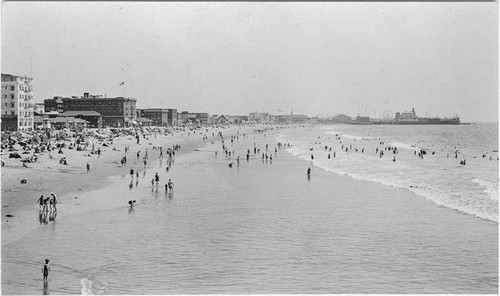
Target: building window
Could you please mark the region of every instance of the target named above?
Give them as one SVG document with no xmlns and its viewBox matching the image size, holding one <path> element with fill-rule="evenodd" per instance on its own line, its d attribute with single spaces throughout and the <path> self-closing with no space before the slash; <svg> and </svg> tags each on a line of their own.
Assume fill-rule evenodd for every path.
<svg viewBox="0 0 500 296">
<path fill-rule="evenodd" d="M 11 94 L 11 99 L 14 99 L 14 94 Z"/>
<path fill-rule="evenodd" d="M 14 91 L 15 90 L 15 86 L 12 85 L 11 87 L 11 91 Z"/>
</svg>

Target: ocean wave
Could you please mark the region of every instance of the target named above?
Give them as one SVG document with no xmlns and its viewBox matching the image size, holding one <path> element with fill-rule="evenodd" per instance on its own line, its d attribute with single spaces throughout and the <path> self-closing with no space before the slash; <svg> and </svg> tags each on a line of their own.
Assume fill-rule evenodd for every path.
<svg viewBox="0 0 500 296">
<path fill-rule="evenodd" d="M 315 153 L 315 158 L 312 162 L 313 165 L 324 170 L 340 175 L 345 175 L 355 179 L 373 182 L 388 186 L 405 189 L 409 190 L 422 197 L 439 205 L 484 219 L 496 222 L 498 222 L 498 214 L 492 210 L 488 210 L 491 206 L 491 202 L 479 202 L 480 206 L 473 206 L 477 201 L 471 202 L 470 198 L 468 194 L 461 195 L 459 199 L 454 198 L 451 193 L 442 186 L 437 183 L 431 184 L 416 176 L 394 174 L 394 165 L 387 165 L 377 157 L 373 157 L 362 154 L 351 154 L 348 161 L 340 156 L 334 161 L 326 160 L 325 157 L 319 157 Z M 494 201 L 498 201 L 498 187 L 494 184 L 478 178 L 471 180 L 485 189 L 484 192 Z M 298 144 L 285 150 L 293 155 L 307 161 L 311 161 L 310 157 L 311 153 L 304 142 L 303 144 Z M 328 154 L 322 151 L 318 153 L 322 156 Z"/>
<path fill-rule="evenodd" d="M 82 287 L 81 291 L 82 295 L 94 295 L 92 291 L 92 282 L 91 280 L 86 278 L 82 278 L 80 282 L 82 286 Z"/>
<path fill-rule="evenodd" d="M 80 295 L 97 295 L 104 294 L 106 287 L 105 283 L 103 283 L 97 280 L 85 277 L 83 277 L 80 282 L 82 286 L 81 292 L 82 294 Z"/>
<path fill-rule="evenodd" d="M 478 178 L 474 178 L 470 180 L 472 182 L 476 184 L 477 184 L 485 190 L 482 190 L 486 193 L 491 200 L 498 201 L 499 199 L 499 194 L 498 183 L 489 182 L 485 180 Z"/>
<path fill-rule="evenodd" d="M 430 192 L 425 189 L 421 188 L 410 188 L 409 190 L 439 205 L 467 214 L 483 219 L 499 223 L 498 213 L 489 213 L 466 205 L 462 205 L 450 202 L 448 197 L 444 194 L 438 194 L 435 192 Z"/>
<path fill-rule="evenodd" d="M 360 141 L 365 140 L 369 141 L 372 140 L 379 140 L 383 139 L 381 137 L 367 136 L 358 136 L 347 134 L 342 133 L 342 132 L 329 131 L 325 133 L 329 135 L 337 135 L 344 138 L 352 139 L 356 141 Z"/>
<path fill-rule="evenodd" d="M 388 144 L 391 146 L 396 146 L 394 147 L 410 150 L 414 150 L 419 151 L 417 150 L 426 149 L 423 147 L 421 147 L 416 144 L 410 144 L 394 141 L 390 141 Z"/>
</svg>

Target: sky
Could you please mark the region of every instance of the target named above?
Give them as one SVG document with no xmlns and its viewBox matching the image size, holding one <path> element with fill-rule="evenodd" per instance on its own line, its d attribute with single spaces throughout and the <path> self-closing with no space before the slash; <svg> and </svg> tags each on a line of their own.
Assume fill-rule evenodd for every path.
<svg viewBox="0 0 500 296">
<path fill-rule="evenodd" d="M 460 116 L 462 121 L 498 121 L 498 4 L 494 2 L 381 3 L 343 2 L 289 3 L 243 2 L 179 3 L 85 2 L 3 2 L 1 18 L 1 72 L 7 74 L 33 76 L 35 103 L 56 96 L 81 96 L 85 92 L 113 97 L 122 96 L 137 98 L 137 108 L 168 108 L 214 114 L 246 115 L 250 112 L 269 112 L 273 114 L 336 114 L 382 116 L 415 109 L 418 116 Z"/>
</svg>

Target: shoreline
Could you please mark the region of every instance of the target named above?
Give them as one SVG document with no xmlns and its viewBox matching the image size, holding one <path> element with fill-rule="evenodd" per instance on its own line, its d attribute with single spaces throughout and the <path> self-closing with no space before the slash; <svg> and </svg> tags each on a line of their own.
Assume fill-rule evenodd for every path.
<svg viewBox="0 0 500 296">
<path fill-rule="evenodd" d="M 33 227 L 31 222 L 21 220 L 28 219 L 28 213 L 34 214 L 39 212 L 37 201 L 40 195 L 49 196 L 50 192 L 54 192 L 58 200 L 58 209 L 65 203 L 70 203 L 79 196 L 106 188 L 112 179 L 127 176 L 131 167 L 136 171 L 141 173 L 152 169 L 159 162 L 159 150 L 152 147 L 164 147 L 164 156 L 166 156 L 166 149 L 178 144 L 182 147 L 175 151 L 176 156 L 189 153 L 197 150 L 212 141 L 220 140 L 217 135 L 220 130 L 227 137 L 243 132 L 249 135 L 255 133 L 262 126 L 229 126 L 223 128 L 217 127 L 205 127 L 201 129 L 180 131 L 172 135 L 160 135 L 148 134 L 146 139 L 141 139 L 139 145 L 133 136 L 121 136 L 113 139 L 113 144 L 103 148 L 103 152 L 99 159 L 96 153 L 88 157 L 90 151 L 79 151 L 63 148 L 64 156 L 68 158 L 68 166 L 61 165 L 56 160 L 62 156 L 52 151 L 55 159 L 49 159 L 49 153 L 40 153 L 38 162 L 29 164 L 30 168 L 23 168 L 18 159 L 4 159 L 7 152 L 3 152 L 3 160 L 6 164 L 2 169 L 1 203 L 2 207 L 2 231 L 4 235 L 1 244 L 7 244 L 22 237 Z M 120 159 L 124 154 L 124 147 L 129 146 L 127 157 L 129 159 L 125 165 L 120 165 Z M 145 169 L 142 163 L 145 149 L 148 151 L 148 160 Z M 91 164 L 91 173 L 86 173 L 85 165 L 87 161 Z M 141 151 L 139 160 L 135 159 L 137 150 Z M 26 179 L 28 184 L 22 184 L 17 180 Z M 59 209 L 58 215 L 62 216 L 66 215 Z M 208 136 L 204 141 L 203 136 Z M 31 225 L 28 229 L 25 225 Z M 213 131 L 214 137 L 210 136 Z M 17 233 L 18 228 L 21 232 Z"/>
</svg>

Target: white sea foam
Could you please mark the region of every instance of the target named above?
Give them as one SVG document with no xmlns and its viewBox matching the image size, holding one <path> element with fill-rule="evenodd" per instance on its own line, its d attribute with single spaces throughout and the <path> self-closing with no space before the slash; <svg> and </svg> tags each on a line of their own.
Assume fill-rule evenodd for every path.
<svg viewBox="0 0 500 296">
<path fill-rule="evenodd" d="M 397 155 L 398 162 L 393 162 L 386 158 L 380 158 L 375 155 L 365 153 L 353 152 L 348 154 L 341 152 L 337 152 L 337 158 L 331 160 L 327 158 L 328 152 L 321 150 L 314 150 L 314 156 L 313 165 L 322 169 L 341 175 L 346 175 L 356 179 L 374 182 L 393 187 L 407 189 L 435 203 L 461 212 L 492 221 L 498 222 L 498 212 L 494 209 L 498 207 L 498 185 L 479 178 L 471 179 L 479 187 L 467 186 L 460 181 L 462 177 L 460 172 L 439 177 L 442 164 L 432 161 L 423 162 L 414 158 L 413 153 L 408 153 L 404 156 Z M 286 149 L 289 153 L 307 161 L 311 160 L 310 144 L 303 141 L 292 141 L 293 147 Z M 420 149 L 420 147 L 396 141 L 390 141 L 390 145 L 410 150 Z M 483 195 L 489 197 L 484 199 Z"/>
<path fill-rule="evenodd" d="M 498 183 L 489 182 L 485 180 L 478 178 L 474 178 L 470 181 L 477 184 L 483 188 L 485 193 L 493 200 L 498 202 L 499 194 L 499 192 Z"/>
<path fill-rule="evenodd" d="M 365 136 L 358 136 L 347 134 L 342 133 L 342 132 L 329 131 L 325 133 L 329 135 L 338 135 L 341 137 L 351 139 L 358 141 L 363 141 L 363 140 L 367 141 L 372 140 L 379 140 L 383 139 L 381 137 Z"/>
<path fill-rule="evenodd" d="M 388 145 L 397 147 L 398 148 L 406 149 L 411 150 L 420 150 L 425 148 L 419 146 L 416 144 L 411 144 L 403 143 L 395 141 L 390 141 L 388 144 Z"/>
<path fill-rule="evenodd" d="M 106 289 L 106 284 L 95 279 L 94 280 L 92 275 L 89 279 L 89 277 L 83 277 L 80 282 L 82 286 L 81 292 L 82 294 L 80 295 L 97 295 L 104 294 Z"/>
<path fill-rule="evenodd" d="M 94 295 L 92 291 L 92 282 L 90 279 L 86 278 L 82 278 L 80 282 L 82 286 L 82 287 L 81 291 L 82 295 Z"/>
</svg>

